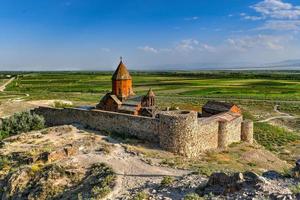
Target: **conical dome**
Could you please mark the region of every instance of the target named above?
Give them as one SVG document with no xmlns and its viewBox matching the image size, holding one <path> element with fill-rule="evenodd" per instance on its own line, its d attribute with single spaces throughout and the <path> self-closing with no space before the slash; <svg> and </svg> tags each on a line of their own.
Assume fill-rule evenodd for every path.
<svg viewBox="0 0 300 200">
<path fill-rule="evenodd" d="M 129 73 L 126 67 L 123 63 L 122 60 L 121 60 L 117 68 L 112 77 L 112 80 L 131 80 L 132 78 Z"/>
<path fill-rule="evenodd" d="M 155 95 L 152 89 L 153 88 L 150 88 L 146 96 L 149 97 L 155 97 Z"/>
</svg>

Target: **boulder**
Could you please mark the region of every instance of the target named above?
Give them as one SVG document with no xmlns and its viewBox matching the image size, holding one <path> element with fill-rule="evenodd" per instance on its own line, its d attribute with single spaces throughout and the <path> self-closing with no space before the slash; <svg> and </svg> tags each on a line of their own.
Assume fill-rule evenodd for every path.
<svg viewBox="0 0 300 200">
<path fill-rule="evenodd" d="M 294 169 L 292 171 L 293 177 L 296 178 L 300 178 L 300 159 L 296 161 Z"/>
<path fill-rule="evenodd" d="M 270 171 L 264 172 L 262 175 L 262 176 L 272 180 L 280 179 L 284 177 L 279 173 L 277 171 L 271 170 Z"/>
<path fill-rule="evenodd" d="M 250 184 L 256 184 L 262 182 L 262 180 L 259 175 L 255 173 L 250 171 L 247 171 L 243 173 L 244 177 L 246 182 Z"/>
<path fill-rule="evenodd" d="M 213 173 L 209 178 L 209 179 L 206 185 L 203 189 L 203 194 L 207 194 L 212 193 L 216 195 L 225 195 L 229 193 L 237 192 L 238 191 L 242 188 L 244 180 L 244 177 L 242 173 L 236 173 L 229 175 L 225 173 Z"/>
<path fill-rule="evenodd" d="M 44 152 L 40 154 L 39 159 L 45 162 L 51 162 L 63 159 L 70 156 L 76 155 L 78 152 L 78 147 L 71 144 L 69 144 L 62 148 L 51 152 Z"/>
</svg>

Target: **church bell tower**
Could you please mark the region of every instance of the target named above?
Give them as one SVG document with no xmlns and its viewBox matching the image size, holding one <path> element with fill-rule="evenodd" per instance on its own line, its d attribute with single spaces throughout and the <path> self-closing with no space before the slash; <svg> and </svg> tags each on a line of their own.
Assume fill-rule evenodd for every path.
<svg viewBox="0 0 300 200">
<path fill-rule="evenodd" d="M 132 89 L 132 78 L 129 73 L 127 69 L 122 60 L 122 56 L 120 59 L 120 62 L 117 68 L 112 77 L 112 94 L 116 95 L 120 101 L 124 101 L 125 100 L 129 97 L 133 95 L 134 95 L 134 93 Z"/>
</svg>

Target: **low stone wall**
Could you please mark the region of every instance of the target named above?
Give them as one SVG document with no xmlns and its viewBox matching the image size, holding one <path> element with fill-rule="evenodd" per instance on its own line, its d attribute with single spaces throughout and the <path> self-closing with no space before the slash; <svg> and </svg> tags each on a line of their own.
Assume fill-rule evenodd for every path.
<svg viewBox="0 0 300 200">
<path fill-rule="evenodd" d="M 111 112 L 96 110 L 87 110 L 75 109 L 69 108 L 59 109 L 44 107 L 38 107 L 32 111 L 38 114 L 44 116 L 47 125 L 50 126 L 58 125 L 71 124 L 78 123 L 85 127 L 104 131 L 122 133 L 139 137 L 137 138 L 148 140 L 148 141 L 159 142 L 158 132 L 159 133 L 158 127 L 159 123 L 158 119 L 154 118 L 135 116 L 126 114 Z"/>
<path fill-rule="evenodd" d="M 48 126 L 70 124 L 78 123 L 88 128 L 112 132 L 123 133 L 136 136 L 141 139 L 147 140 L 151 142 L 159 143 L 162 148 L 171 152 L 190 157 L 194 157 L 198 156 L 205 150 L 220 148 L 225 148 L 232 143 L 241 141 L 242 123 L 243 121 L 242 116 L 231 113 L 225 113 L 206 118 L 198 118 L 198 113 L 193 111 L 165 111 L 158 114 L 159 118 L 152 118 L 98 110 L 86 110 L 67 108 L 63 109 L 59 109 L 44 107 L 39 107 L 32 111 L 43 116 Z M 253 128 L 249 127 L 252 123 L 248 122 L 243 126 L 244 135 L 251 137 L 251 130 L 253 136 Z M 251 139 L 247 139 L 249 143 Z"/>
</svg>

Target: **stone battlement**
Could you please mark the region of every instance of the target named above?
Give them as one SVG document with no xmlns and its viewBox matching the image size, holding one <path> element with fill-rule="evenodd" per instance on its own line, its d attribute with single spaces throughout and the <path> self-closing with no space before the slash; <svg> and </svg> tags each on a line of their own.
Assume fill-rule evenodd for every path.
<svg viewBox="0 0 300 200">
<path fill-rule="evenodd" d="M 104 131 L 122 133 L 132 135 L 144 140 L 159 144 L 164 149 L 188 157 L 196 157 L 203 151 L 211 149 L 224 148 L 232 143 L 241 141 L 252 142 L 253 138 L 253 124 L 249 121 L 244 121 L 241 115 L 229 112 L 223 113 L 209 117 L 198 118 L 197 112 L 193 111 L 162 111 L 158 113 L 156 118 L 99 110 L 85 110 L 73 108 L 67 108 L 61 109 L 46 107 L 40 107 L 31 111 L 43 116 L 48 126 L 52 126 L 70 124 L 80 124 L 85 127 L 97 130 Z"/>
</svg>

